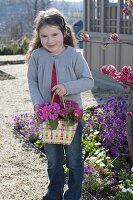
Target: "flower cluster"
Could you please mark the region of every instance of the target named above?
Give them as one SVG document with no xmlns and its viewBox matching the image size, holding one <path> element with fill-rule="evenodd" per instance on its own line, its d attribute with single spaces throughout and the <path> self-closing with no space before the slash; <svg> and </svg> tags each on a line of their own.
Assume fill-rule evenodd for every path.
<svg viewBox="0 0 133 200">
<path fill-rule="evenodd" d="M 95 106 L 89 111 L 90 113 L 88 120 L 86 120 L 86 122 L 89 129 L 89 126 L 92 130 L 92 125 L 94 129 L 95 128 L 99 127 L 99 130 L 101 134 L 101 142 L 107 150 L 108 148 L 112 156 L 118 156 L 129 153 L 128 152 L 128 148 L 126 132 L 126 121 L 127 101 L 127 96 L 124 97 L 112 97 L 105 103 Z M 86 126 L 86 130 L 88 130 L 87 128 Z"/>
<path fill-rule="evenodd" d="M 127 66 L 123 66 L 121 70 L 121 72 L 117 72 L 116 68 L 114 68 L 116 67 L 112 65 L 106 66 L 106 65 L 101 68 L 102 73 L 103 73 L 110 76 L 121 84 L 125 87 L 129 86 L 132 87 L 133 87 L 133 67 Z"/>
<path fill-rule="evenodd" d="M 18 131 L 19 131 L 28 139 L 31 135 L 35 135 L 39 134 L 39 126 L 37 122 L 32 115 L 26 113 L 24 114 L 16 115 L 14 119 L 15 126 L 14 128 Z"/>
<path fill-rule="evenodd" d="M 90 36 L 88 36 L 90 35 L 83 32 L 81 32 L 80 35 L 80 39 L 83 41 L 87 42 L 91 40 Z"/>
<path fill-rule="evenodd" d="M 39 106 L 36 112 L 37 119 L 42 123 L 43 122 L 47 121 L 49 124 L 50 125 L 54 124 L 54 128 L 56 129 L 58 125 L 58 119 L 64 119 L 66 121 L 68 125 L 72 125 L 79 121 L 82 117 L 83 113 L 83 111 L 78 105 L 75 101 L 71 100 L 64 100 L 59 104 L 55 102 L 48 103 L 44 103 L 40 105 Z M 55 125 L 56 122 L 56 127 Z"/>
<path fill-rule="evenodd" d="M 123 13 L 128 16 L 133 13 L 133 0 L 127 0 L 126 3 L 126 4 L 123 10 Z"/>
<path fill-rule="evenodd" d="M 57 119 L 60 112 L 60 108 L 59 104 L 58 104 L 55 102 L 51 103 L 44 103 L 39 105 L 37 110 L 36 113 L 38 119 L 42 122 L 50 120 L 54 120 Z"/>
<path fill-rule="evenodd" d="M 96 170 L 94 166 L 90 164 L 86 165 L 84 165 L 84 173 L 88 175 L 96 175 Z"/>
<path fill-rule="evenodd" d="M 118 34 L 114 33 L 110 33 L 109 39 L 114 42 L 118 42 L 120 40 Z"/>
<path fill-rule="evenodd" d="M 60 107 L 61 108 L 60 111 L 60 116 L 62 117 L 67 121 L 71 123 L 75 123 L 79 121 L 79 119 L 81 119 L 83 115 L 83 110 L 80 108 L 79 107 L 77 103 L 75 101 L 71 100 L 64 100 L 64 102 L 61 102 Z"/>
</svg>

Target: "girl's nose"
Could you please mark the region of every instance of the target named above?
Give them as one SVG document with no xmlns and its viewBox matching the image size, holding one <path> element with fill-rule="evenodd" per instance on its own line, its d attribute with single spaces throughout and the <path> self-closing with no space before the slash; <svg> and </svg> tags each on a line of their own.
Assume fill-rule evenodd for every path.
<svg viewBox="0 0 133 200">
<path fill-rule="evenodd" d="M 54 40 L 50 37 L 48 37 L 47 42 L 49 44 L 51 44 L 53 41 Z"/>
</svg>

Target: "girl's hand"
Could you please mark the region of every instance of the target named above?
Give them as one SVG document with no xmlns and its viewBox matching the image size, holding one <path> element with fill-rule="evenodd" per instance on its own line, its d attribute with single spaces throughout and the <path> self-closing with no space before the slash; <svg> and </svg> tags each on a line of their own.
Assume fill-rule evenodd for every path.
<svg viewBox="0 0 133 200">
<path fill-rule="evenodd" d="M 51 91 L 55 91 L 55 94 L 61 96 L 65 95 L 67 92 L 65 86 L 62 84 L 57 84 L 59 85 L 55 85 L 51 90 Z"/>
</svg>

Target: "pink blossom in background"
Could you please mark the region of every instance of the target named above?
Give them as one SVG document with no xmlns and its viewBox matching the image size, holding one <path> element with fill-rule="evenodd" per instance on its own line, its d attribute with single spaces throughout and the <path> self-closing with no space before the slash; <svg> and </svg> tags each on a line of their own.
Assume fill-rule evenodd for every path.
<svg viewBox="0 0 133 200">
<path fill-rule="evenodd" d="M 127 0 L 126 3 L 125 7 L 123 9 L 123 13 L 127 16 L 133 13 L 133 0 Z"/>
<path fill-rule="evenodd" d="M 109 64 L 108 69 L 110 76 L 113 76 L 117 71 L 115 67 L 116 66 L 110 65 Z"/>
<path fill-rule="evenodd" d="M 128 16 L 130 13 L 129 9 L 127 8 L 129 7 L 125 7 L 123 10 L 123 13 Z"/>
<path fill-rule="evenodd" d="M 101 67 L 101 72 L 104 74 L 109 75 L 109 72 L 106 65 Z"/>
<path fill-rule="evenodd" d="M 133 0 L 128 0 L 127 3 L 130 7 L 133 7 Z"/>
<path fill-rule="evenodd" d="M 107 65 L 101 67 L 101 69 L 102 73 L 112 76 L 118 71 L 116 69 L 115 66 L 112 65 L 106 66 Z"/>
<path fill-rule="evenodd" d="M 114 33 L 110 33 L 110 37 L 109 37 L 111 41 L 116 42 L 118 42 L 120 40 L 118 34 Z"/>
<path fill-rule="evenodd" d="M 123 66 L 121 70 L 122 71 L 117 73 L 116 67 L 112 65 L 106 66 L 106 65 L 102 67 L 101 66 L 101 71 L 102 73 L 110 76 L 121 84 L 125 87 L 129 86 L 132 87 L 133 87 L 133 67 L 127 66 Z"/>
<path fill-rule="evenodd" d="M 86 34 L 82 32 L 80 35 L 80 39 L 83 41 L 87 41 L 86 42 L 91 40 L 90 36 L 88 35 L 90 34 Z"/>
<path fill-rule="evenodd" d="M 127 81 L 133 85 L 133 74 L 131 72 L 127 77 Z"/>
</svg>

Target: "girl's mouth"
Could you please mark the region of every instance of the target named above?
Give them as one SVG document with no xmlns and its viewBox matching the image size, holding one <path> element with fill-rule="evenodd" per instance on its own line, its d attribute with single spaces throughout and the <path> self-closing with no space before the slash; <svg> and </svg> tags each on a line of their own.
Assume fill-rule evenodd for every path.
<svg viewBox="0 0 133 200">
<path fill-rule="evenodd" d="M 48 48 L 54 48 L 56 46 L 54 45 L 47 45 Z"/>
</svg>

